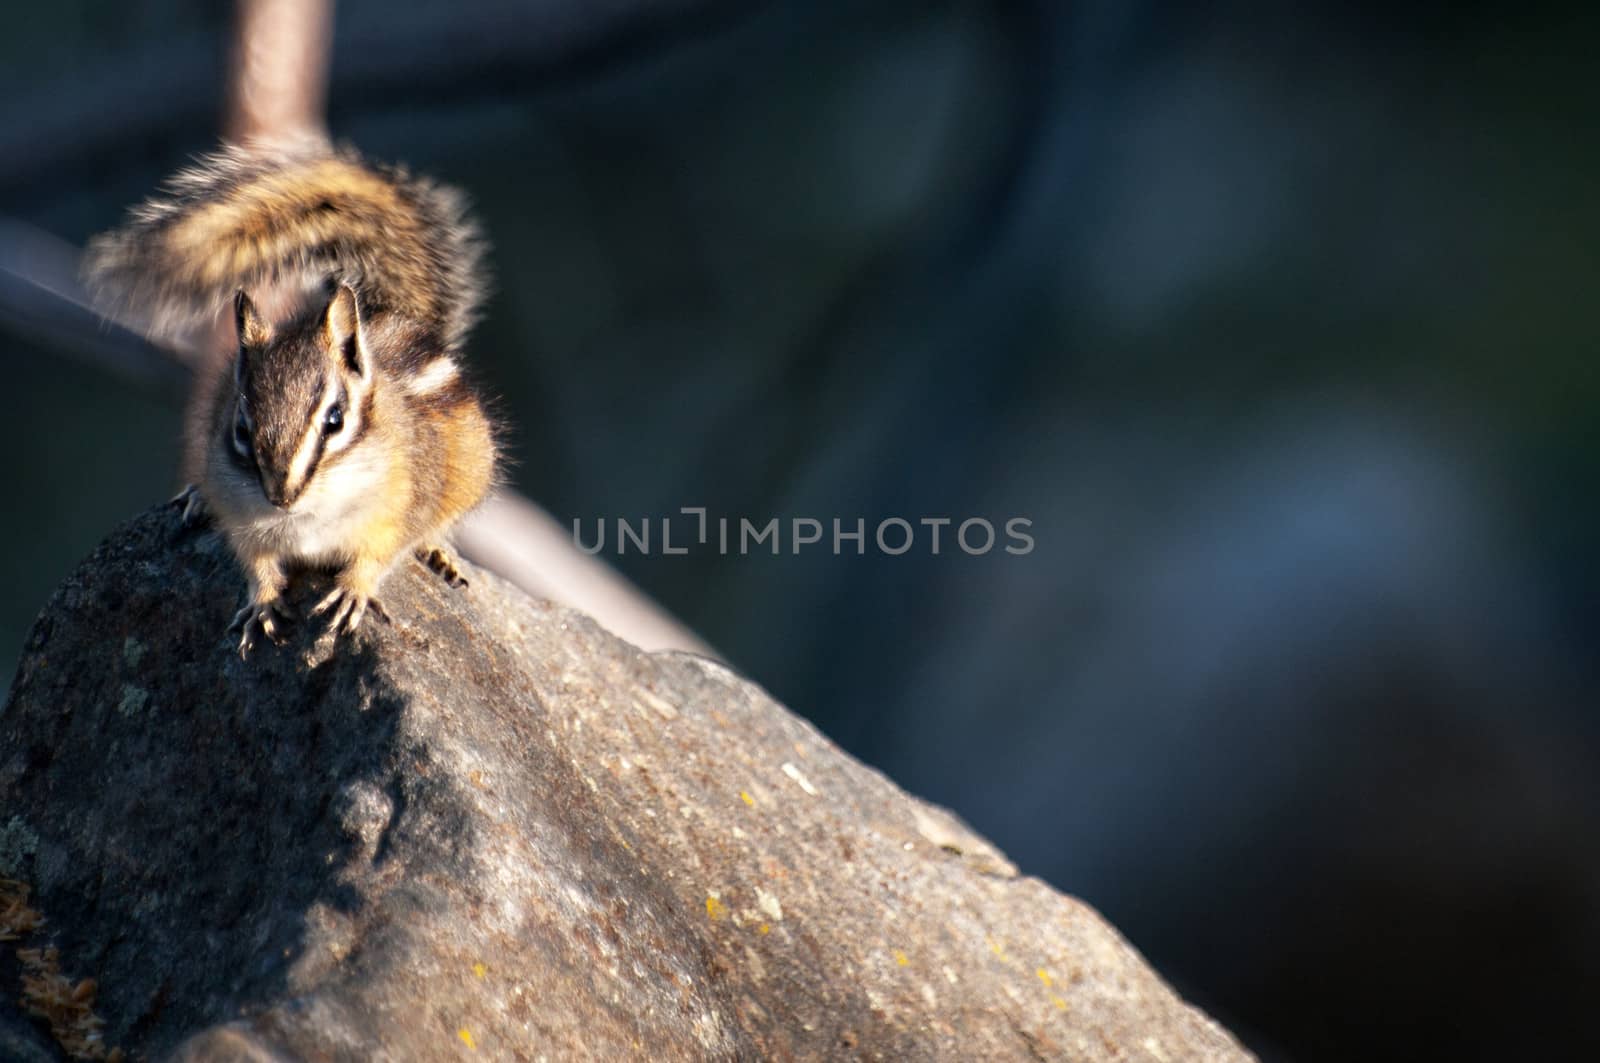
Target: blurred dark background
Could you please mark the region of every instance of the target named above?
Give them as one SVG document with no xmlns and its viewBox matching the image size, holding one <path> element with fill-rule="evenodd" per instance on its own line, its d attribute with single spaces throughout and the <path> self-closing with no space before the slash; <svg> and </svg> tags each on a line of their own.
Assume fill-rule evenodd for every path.
<svg viewBox="0 0 1600 1063">
<path fill-rule="evenodd" d="M 671 516 L 685 505 L 736 518 L 1030 517 L 1037 546 L 1028 556 L 910 553 L 626 556 L 615 562 L 744 671 L 905 788 L 955 808 L 1032 873 L 1097 905 L 1179 987 L 1268 1059 L 1600 1059 L 1600 742 L 1595 645 L 1600 622 L 1600 374 L 1597 17 L 1544 4 L 961 3 L 821 0 L 425 4 L 346 0 L 337 14 L 329 118 L 336 135 L 468 188 L 494 241 L 498 290 L 473 355 L 513 423 L 514 482 L 564 521 Z M 0 229 L 83 241 L 216 136 L 229 12 L 213 2 L 61 0 L 9 7 L 0 36 Z M 56 583 L 117 522 L 171 493 L 183 389 L 176 379 L 93 362 L 81 337 L 51 333 L 2 298 L 4 503 L 0 664 L 9 675 L 27 626 Z"/>
</svg>

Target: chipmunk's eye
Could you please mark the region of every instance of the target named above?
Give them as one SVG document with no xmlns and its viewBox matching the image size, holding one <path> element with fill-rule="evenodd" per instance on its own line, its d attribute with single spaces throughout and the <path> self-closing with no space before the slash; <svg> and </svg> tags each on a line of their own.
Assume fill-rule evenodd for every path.
<svg viewBox="0 0 1600 1063">
<path fill-rule="evenodd" d="M 334 405 L 326 412 L 324 423 L 324 430 L 326 434 L 332 434 L 338 432 L 343 426 L 344 421 L 342 408 L 338 405 Z"/>
</svg>

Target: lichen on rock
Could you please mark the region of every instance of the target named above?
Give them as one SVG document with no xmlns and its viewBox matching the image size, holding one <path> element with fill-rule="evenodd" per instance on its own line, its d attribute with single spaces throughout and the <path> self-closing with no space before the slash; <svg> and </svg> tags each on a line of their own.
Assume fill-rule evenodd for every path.
<svg viewBox="0 0 1600 1063">
<path fill-rule="evenodd" d="M 723 665 L 686 654 L 644 654 L 576 613 L 527 597 L 479 571 L 461 592 L 409 562 L 383 589 L 393 626 L 370 624 L 352 641 L 334 646 L 310 623 L 241 663 L 224 634 L 242 579 L 210 531 L 184 532 L 171 509 L 154 510 L 118 530 L 59 590 L 33 630 L 0 724 L 0 831 L 12 876 L 29 881 L 65 978 L 93 979 L 107 1040 L 137 1055 L 185 1060 L 537 1058 L 1240 1059 L 1248 1056 L 1227 1033 L 1182 1002 L 1092 909 L 1018 873 L 995 848 L 951 815 L 906 795 Z M 0 966 L 0 1036 L 16 1025 L 14 967 Z"/>
</svg>

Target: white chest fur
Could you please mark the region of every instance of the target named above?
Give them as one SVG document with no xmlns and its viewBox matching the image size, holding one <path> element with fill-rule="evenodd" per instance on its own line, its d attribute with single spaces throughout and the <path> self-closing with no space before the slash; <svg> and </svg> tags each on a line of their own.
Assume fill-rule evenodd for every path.
<svg viewBox="0 0 1600 1063">
<path fill-rule="evenodd" d="M 319 565 L 341 564 L 349 559 L 369 532 L 376 514 L 394 508 L 398 500 L 387 498 L 384 493 L 390 481 L 388 463 L 377 447 L 357 447 L 342 455 L 340 460 L 316 471 L 302 494 L 287 511 L 268 502 L 255 478 L 229 465 L 226 474 L 213 477 L 212 488 L 217 497 L 208 500 L 224 518 L 227 534 L 241 554 L 276 556 L 280 561 Z"/>
</svg>

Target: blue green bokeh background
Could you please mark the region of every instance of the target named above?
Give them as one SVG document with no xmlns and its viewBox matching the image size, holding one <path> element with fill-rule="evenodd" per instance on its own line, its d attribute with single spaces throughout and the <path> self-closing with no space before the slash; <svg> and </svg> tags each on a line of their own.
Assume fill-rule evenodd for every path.
<svg viewBox="0 0 1600 1063">
<path fill-rule="evenodd" d="M 1032 872 L 1102 908 L 1169 978 L 1271 1060 L 1597 1058 L 1590 1008 L 1600 976 L 1600 727 L 1595 714 L 1600 496 L 1596 18 L 1580 6 L 1397 4 L 811 2 L 438 5 L 349 0 L 337 14 L 330 122 L 339 136 L 467 188 L 493 239 L 497 293 L 471 354 L 512 425 L 513 480 L 563 520 L 668 518 L 687 505 L 738 518 L 1031 518 L 1032 554 L 625 556 L 614 561 L 757 681 L 908 789 L 955 808 Z M 7 11 L 0 36 L 0 217 L 80 243 L 216 136 L 228 12 L 209 2 L 65 0 Z M 0 318 L 7 383 L 0 665 L 9 673 L 33 616 L 59 580 L 118 522 L 172 493 L 182 390 L 93 365 L 13 312 Z M 616 23 L 569 46 L 541 33 L 541 19 L 600 19 Z"/>
</svg>

